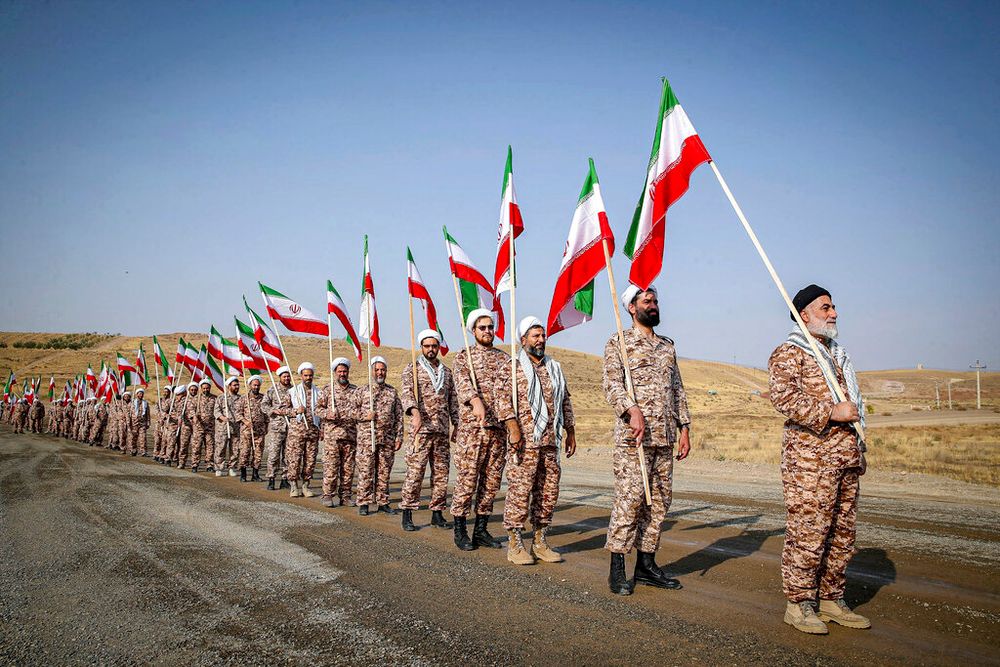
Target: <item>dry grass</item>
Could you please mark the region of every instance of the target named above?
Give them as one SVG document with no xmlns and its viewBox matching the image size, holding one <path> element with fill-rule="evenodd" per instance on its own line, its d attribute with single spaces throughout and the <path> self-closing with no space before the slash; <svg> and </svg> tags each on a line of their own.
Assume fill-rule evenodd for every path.
<svg viewBox="0 0 1000 667">
<path fill-rule="evenodd" d="M 692 458 L 775 464 L 779 463 L 782 419 L 760 393 L 767 390 L 766 371 L 714 362 L 682 359 L 680 363 L 694 422 Z M 869 459 L 873 468 L 937 474 L 960 480 L 1000 486 L 1000 425 L 959 425 L 930 427 L 881 427 L 872 438 Z M 91 364 L 98 370 L 102 358 L 110 362 L 116 350 L 134 356 L 139 337 L 62 335 L 62 340 L 83 341 L 82 349 L 29 349 L 21 346 L 30 341 L 39 347 L 59 338 L 60 334 L 0 333 L 0 373 L 12 367 L 21 378 L 31 375 L 56 376 L 58 387 Z M 957 410 L 975 406 L 975 373 L 926 370 L 867 371 L 861 374 L 862 385 L 876 414 L 888 414 L 927 409 L 935 405 L 935 385 L 939 386 L 943 403 L 946 399 L 946 382 L 954 377 L 964 381 L 951 385 Z M 610 446 L 614 418 L 601 390 L 601 358 L 570 350 L 552 349 L 553 353 L 563 364 L 573 397 L 581 446 Z M 316 364 L 320 384 L 329 382 L 325 369 L 328 352 L 325 339 L 288 335 L 283 339 L 293 365 L 307 359 Z M 997 410 L 1000 405 L 1000 373 L 993 372 L 982 374 L 984 409 Z M 409 350 L 383 347 L 376 352 L 389 359 L 390 381 L 398 386 L 400 372 L 410 358 Z M 158 336 L 168 356 L 173 354 L 178 334 Z M 351 372 L 354 382 L 365 382 L 364 366 L 359 364 Z M 352 356 L 345 342 L 337 341 L 333 355 Z M 204 335 L 183 333 L 184 338 L 199 346 L 207 339 Z M 151 373 L 153 364 L 151 337 L 144 341 Z"/>
</svg>

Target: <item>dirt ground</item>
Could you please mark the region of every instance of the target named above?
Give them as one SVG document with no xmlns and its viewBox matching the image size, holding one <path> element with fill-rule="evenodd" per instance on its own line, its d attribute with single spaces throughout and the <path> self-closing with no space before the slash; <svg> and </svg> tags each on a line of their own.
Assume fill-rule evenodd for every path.
<svg viewBox="0 0 1000 667">
<path fill-rule="evenodd" d="M 808 637 L 783 625 L 778 564 L 784 519 L 775 467 L 701 461 L 678 464 L 675 496 L 657 559 L 686 586 L 679 592 L 640 587 L 629 599 L 612 596 L 606 588 L 608 557 L 602 548 L 609 514 L 610 460 L 604 450 L 585 451 L 564 464 L 564 483 L 552 540 L 567 562 L 514 569 L 500 550 L 456 551 L 450 532 L 430 527 L 428 511 L 417 512 L 418 533 L 402 533 L 396 516 L 359 517 L 353 509 L 324 509 L 317 499 L 294 499 L 257 485 L 166 468 L 152 462 L 39 435 L 13 435 L 4 427 L 0 437 L 0 659 L 3 664 L 400 664 L 806 664 L 997 664 L 1000 646 L 1000 491 L 924 475 L 874 474 L 864 480 L 857 554 L 849 571 L 848 601 L 874 620 L 870 632 L 832 626 L 829 637 Z M 396 503 L 401 477 L 398 463 L 391 486 Z"/>
</svg>

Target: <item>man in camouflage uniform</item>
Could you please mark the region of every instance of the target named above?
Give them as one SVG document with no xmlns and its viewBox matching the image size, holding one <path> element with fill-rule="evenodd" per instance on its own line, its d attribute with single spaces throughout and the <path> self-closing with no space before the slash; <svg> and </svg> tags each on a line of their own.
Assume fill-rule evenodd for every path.
<svg viewBox="0 0 1000 667">
<path fill-rule="evenodd" d="M 454 520 L 454 541 L 459 550 L 471 550 L 479 546 L 502 548 L 501 543 L 488 532 L 487 525 L 493 510 L 495 496 L 500 486 L 508 442 L 520 442 L 521 433 L 512 408 L 511 361 L 509 355 L 493 346 L 495 324 L 492 313 L 484 309 L 476 309 L 469 314 L 465 325 L 477 341 L 474 346 L 458 353 L 455 363 L 454 376 L 459 406 L 459 423 L 454 456 L 456 479 L 451 509 Z M 469 539 L 466 522 L 472 506 L 473 496 L 476 496 L 476 516 L 473 537 Z"/>
<path fill-rule="evenodd" d="M 216 398 L 212 392 L 212 380 L 206 377 L 199 382 L 199 391 L 195 402 L 195 417 L 192 422 L 191 459 L 192 472 L 197 472 L 202 460 L 206 463 L 207 472 L 212 472 L 214 459 L 214 409 Z"/>
<path fill-rule="evenodd" d="M 191 381 L 187 386 L 187 393 L 182 403 L 180 417 L 180 430 L 176 464 L 178 469 L 183 469 L 186 465 L 191 452 L 191 445 L 195 427 L 198 417 L 198 396 L 200 389 L 199 384 Z"/>
<path fill-rule="evenodd" d="M 138 387 L 135 392 L 135 397 L 132 408 L 130 447 L 129 453 L 133 456 L 139 455 L 147 457 L 147 434 L 151 419 L 149 403 L 145 399 L 145 391 L 144 387 Z"/>
<path fill-rule="evenodd" d="M 225 476 L 228 469 L 228 475 L 233 477 L 237 476 L 238 452 L 240 433 L 239 413 L 237 411 L 237 402 L 239 398 L 239 377 L 231 376 L 225 380 L 225 387 L 223 392 L 215 401 L 213 408 L 213 414 L 215 421 L 215 441 L 214 460 L 215 475 L 218 477 Z"/>
<path fill-rule="evenodd" d="M 456 434 L 459 418 L 457 397 L 452 372 L 438 358 L 441 340 L 440 332 L 426 328 L 418 334 L 417 341 L 420 346 L 420 355 L 415 371 L 413 364 L 407 365 L 402 372 L 401 397 L 403 410 L 411 419 L 410 440 L 405 457 L 407 468 L 401 496 L 402 526 L 405 531 L 417 530 L 412 521 L 412 511 L 419 509 L 421 488 L 426 468 L 430 464 L 431 499 L 429 505 L 432 514 L 431 525 L 447 529 L 453 526 L 443 518 L 443 511 L 447 509 L 446 501 L 450 459 L 449 432 Z M 415 379 L 417 392 L 414 397 Z"/>
<path fill-rule="evenodd" d="M 101 447 L 104 438 L 109 417 L 109 409 L 107 403 L 103 400 L 98 400 L 93 397 L 89 397 L 77 412 L 77 422 L 82 420 L 88 431 L 83 438 L 93 446 Z"/>
<path fill-rule="evenodd" d="M 157 400 L 156 407 L 157 420 L 154 429 L 154 435 L 153 460 L 159 462 L 164 459 L 167 439 L 168 415 L 173 391 L 171 385 L 166 385 L 162 391 L 162 396 Z"/>
<path fill-rule="evenodd" d="M 623 333 L 629 373 L 623 363 L 619 338 L 616 334 L 608 340 L 604 352 L 603 386 L 607 400 L 617 416 L 614 432 L 614 454 L 615 496 L 605 548 L 611 552 L 610 589 L 618 595 L 630 595 L 636 583 L 668 589 L 680 589 L 682 584 L 664 573 L 655 562 L 662 526 L 672 498 L 673 451 L 676 444 L 678 461 L 687 457 L 690 446 L 689 431 L 690 417 L 673 341 L 653 331 L 660 321 L 656 288 L 652 286 L 644 291 L 630 284 L 622 296 L 622 303 L 632 317 L 632 326 Z M 625 556 L 634 548 L 638 551 L 633 581 L 625 577 Z M 644 461 L 652 503 L 646 505 L 640 451 Z M 629 392 L 628 379 L 633 387 Z"/>
<path fill-rule="evenodd" d="M 277 488 L 289 488 L 286 468 L 282 463 L 285 450 L 288 426 L 289 422 L 288 418 L 275 414 L 274 409 L 281 404 L 291 387 L 291 371 L 286 365 L 277 369 L 278 384 L 268 389 L 265 393 L 261 403 L 261 408 L 268 419 L 268 426 L 265 438 L 265 452 L 267 463 L 268 490 L 276 490 L 275 483 L 276 477 L 280 474 L 280 483 Z"/>
<path fill-rule="evenodd" d="M 337 357 L 332 364 L 333 382 L 321 390 L 319 402 L 323 434 L 323 461 L 322 504 L 327 507 L 352 506 L 351 493 L 354 475 L 357 440 L 357 417 L 361 412 L 358 387 L 349 382 L 350 362 L 346 357 Z"/>
<path fill-rule="evenodd" d="M 364 385 L 358 390 L 357 405 L 363 413 L 358 415 L 360 423 L 358 430 L 358 444 L 356 454 L 356 464 L 358 475 L 358 509 L 361 516 L 369 515 L 368 505 L 375 503 L 378 511 L 393 515 L 397 513 L 389 504 L 388 484 L 395 453 L 401 448 L 403 435 L 403 415 L 401 401 L 395 388 L 386 383 L 387 363 L 383 357 L 377 356 L 371 359 L 372 373 L 375 381 L 373 385 Z"/>
<path fill-rule="evenodd" d="M 173 400 L 167 415 L 167 429 L 164 435 L 166 451 L 162 463 L 166 465 L 174 465 L 178 459 L 179 451 L 179 436 L 183 419 L 184 407 L 187 400 L 187 388 L 184 384 L 174 388 Z"/>
<path fill-rule="evenodd" d="M 286 444 L 286 458 L 288 479 L 291 486 L 290 497 L 313 497 L 317 495 L 308 487 L 314 471 L 317 454 L 321 420 L 319 410 L 319 390 L 313 385 L 314 367 L 311 362 L 303 362 L 297 369 L 300 376 L 300 383 L 292 388 L 282 399 L 281 403 L 272 410 L 275 415 L 289 417 L 290 421 Z"/>
<path fill-rule="evenodd" d="M 786 341 L 773 352 L 769 360 L 769 387 L 771 403 L 787 419 L 784 425 L 781 468 L 784 499 L 787 512 L 785 541 L 782 556 L 782 582 L 787 601 L 784 622 L 809 634 L 827 634 L 826 620 L 854 628 L 870 628 L 870 620 L 852 611 L 843 600 L 847 567 L 854 551 L 859 478 L 866 471 L 865 448 L 851 422 L 862 422 L 863 402 L 850 358 L 837 342 L 837 313 L 828 291 L 811 284 L 798 293 L 793 302 L 833 377 L 827 378 L 808 341 L 796 326 Z M 849 400 L 838 401 L 831 382 L 835 381 Z M 819 596 L 818 616 L 813 604 Z"/>
<path fill-rule="evenodd" d="M 29 421 L 31 433 L 42 433 L 42 421 L 45 413 L 45 409 L 42 400 L 37 396 L 29 408 Z"/>
<path fill-rule="evenodd" d="M 14 432 L 16 434 L 24 432 L 27 421 L 27 416 L 29 407 L 26 399 L 22 397 L 18 399 L 14 406 L 12 413 Z"/>
<path fill-rule="evenodd" d="M 240 482 L 248 481 L 246 476 L 247 468 L 251 467 L 252 473 L 251 481 L 261 481 L 259 472 L 268 420 L 261 407 L 263 396 L 260 391 L 261 379 L 259 375 L 251 375 L 248 380 L 248 392 L 236 402 L 236 413 L 241 421 L 240 434 L 239 464 L 240 470 Z"/>
<path fill-rule="evenodd" d="M 73 439 L 80 442 L 87 442 L 88 436 L 93 442 L 91 435 L 93 428 L 93 422 L 95 413 L 94 406 L 95 397 L 92 395 L 87 395 L 77 406 L 76 416 L 70 436 Z M 100 440 L 92 444 L 100 446 Z M 104 419 L 106 424 L 107 418 Z"/>
<path fill-rule="evenodd" d="M 75 415 L 77 407 L 71 400 L 66 406 L 63 418 L 62 433 L 63 437 L 70 438 L 73 430 Z"/>
<path fill-rule="evenodd" d="M 521 565 L 533 564 L 536 558 L 544 562 L 557 563 L 564 559 L 547 544 L 547 534 L 558 499 L 561 473 L 559 451 L 565 429 L 567 458 L 572 457 L 576 450 L 575 423 L 569 391 L 560 364 L 545 353 L 546 333 L 541 321 L 534 317 L 526 317 L 519 323 L 517 331 L 521 345 L 517 368 L 518 418 L 524 439 L 509 448 L 507 469 L 508 487 L 504 511 L 504 526 L 508 533 L 508 561 Z M 522 532 L 530 511 L 534 532 L 531 552 L 524 548 Z"/>
<path fill-rule="evenodd" d="M 127 390 L 123 393 L 120 418 L 121 420 L 121 450 L 123 455 L 128 455 L 134 445 L 131 441 L 132 435 L 132 429 L 134 421 L 133 417 L 132 392 Z"/>
</svg>

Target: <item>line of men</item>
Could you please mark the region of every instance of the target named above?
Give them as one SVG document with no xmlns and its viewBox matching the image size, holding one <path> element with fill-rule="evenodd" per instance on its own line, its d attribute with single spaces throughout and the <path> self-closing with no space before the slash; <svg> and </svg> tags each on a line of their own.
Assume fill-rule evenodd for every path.
<svg viewBox="0 0 1000 667">
<path fill-rule="evenodd" d="M 417 335 L 420 355 L 403 369 L 400 391 L 387 383 L 388 363 L 381 355 L 370 359 L 374 384 L 358 386 L 350 382 L 351 361 L 342 357 L 331 362 L 333 382 L 321 389 L 315 386 L 313 364 L 299 364 L 297 385 L 288 366 L 276 370 L 277 383 L 262 394 L 260 376 L 250 376 L 246 395 L 240 395 L 240 377 L 227 378 L 223 395 L 214 396 L 210 380 L 166 389 L 154 407 L 159 419 L 153 430 L 153 458 L 159 462 L 198 472 L 203 460 L 207 471 L 256 482 L 265 461 L 268 490 L 289 488 L 291 497 L 315 497 L 312 482 L 321 440 L 323 444 L 322 506 L 357 506 L 359 515 L 400 513 L 389 503 L 389 478 L 395 457 L 405 444 L 406 473 L 401 492 L 402 530 L 413 532 L 424 479 L 429 468 L 431 526 L 452 530 L 458 550 L 504 547 L 488 530 L 504 471 L 509 485 L 501 524 L 507 534 L 507 560 L 518 565 L 564 560 L 546 541 L 559 495 L 562 453 L 571 458 L 576 450 L 575 421 L 569 388 L 560 364 L 546 353 L 546 330 L 536 317 L 523 318 L 516 329 L 522 347 L 514 366 L 509 355 L 494 346 L 494 313 L 480 308 L 470 313 L 465 324 L 475 343 L 457 354 L 453 370 L 439 360 L 441 334 L 428 328 Z M 848 561 L 853 554 L 859 477 L 865 473 L 864 446 L 850 424 L 863 419 L 863 402 L 849 356 L 837 342 L 837 314 L 828 290 L 810 284 L 792 301 L 837 378 L 827 378 L 802 334 L 796 328 L 769 359 L 771 401 L 785 417 L 781 476 L 788 515 L 781 576 L 787 601 L 784 621 L 802 632 L 825 634 L 828 620 L 853 628 L 870 628 L 870 620 L 852 611 L 843 599 Z M 620 298 L 633 326 L 608 340 L 604 350 L 603 391 L 616 416 L 613 439 L 614 500 L 605 547 L 610 553 L 609 589 L 619 595 L 632 595 L 636 583 L 670 590 L 683 587 L 655 563 L 663 525 L 672 497 L 673 461 L 685 459 L 690 451 L 690 412 L 672 340 L 654 332 L 660 322 L 657 289 L 629 286 Z M 146 457 L 146 435 L 151 411 L 141 388 L 109 406 L 94 399 L 51 409 L 50 432 L 98 446 L 107 429 L 107 447 Z M 446 504 L 451 455 L 457 471 L 450 508 Z M 26 411 L 19 400 L 10 412 L 17 429 Z M 625 557 L 636 551 L 633 577 L 627 578 Z M 835 380 L 850 400 L 831 400 Z M 529 521 L 533 529 L 531 548 L 525 546 L 523 534 Z M 516 393 L 512 392 L 511 373 L 516 371 Z M 411 421 L 404 439 L 404 420 Z M 351 495 L 357 473 L 356 498 Z"/>
</svg>

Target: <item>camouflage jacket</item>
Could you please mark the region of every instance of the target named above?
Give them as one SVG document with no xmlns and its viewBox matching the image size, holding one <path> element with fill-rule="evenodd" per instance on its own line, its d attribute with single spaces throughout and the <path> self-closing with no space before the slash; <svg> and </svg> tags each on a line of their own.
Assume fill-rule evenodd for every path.
<svg viewBox="0 0 1000 667">
<path fill-rule="evenodd" d="M 401 400 L 395 388 L 386 383 L 382 385 L 373 385 L 375 424 L 375 438 L 377 444 L 393 446 L 402 442 L 403 434 L 403 413 Z M 369 387 L 365 385 L 358 388 L 356 405 L 357 412 L 354 417 L 359 420 L 370 411 L 369 396 Z M 372 430 L 369 422 L 365 421 L 358 424 L 358 446 L 372 447 Z"/>
<path fill-rule="evenodd" d="M 220 426 L 224 425 L 228 422 L 234 434 L 235 428 L 239 421 L 237 409 L 237 403 L 241 397 L 238 395 L 234 396 L 228 393 L 224 393 L 216 397 L 213 409 L 213 416 L 215 420 L 215 424 Z"/>
<path fill-rule="evenodd" d="M 200 392 L 197 398 L 197 412 L 199 423 L 202 428 L 210 429 L 214 427 L 214 405 L 216 400 L 216 396 L 208 392 Z"/>
<path fill-rule="evenodd" d="M 634 402 L 626 390 L 624 366 L 621 359 L 618 336 L 614 335 L 607 342 L 604 353 L 603 388 L 608 402 L 618 417 L 615 424 L 614 437 L 617 446 L 636 446 L 629 427 L 628 410 L 637 404 L 644 416 L 646 427 L 642 441 L 645 447 L 672 447 L 677 439 L 677 429 L 691 424 L 686 395 L 677 363 L 673 341 L 665 336 L 655 335 L 650 339 L 634 327 L 624 331 L 625 344 L 635 396 Z"/>
<path fill-rule="evenodd" d="M 334 441 L 356 441 L 357 435 L 357 419 L 362 413 L 360 405 L 360 390 L 358 386 L 350 383 L 344 387 L 335 383 L 335 389 L 327 384 L 321 391 L 317 409 L 322 419 L 324 438 Z M 363 411 L 367 413 L 367 402 Z M 331 390 L 333 400 L 331 401 Z"/>
<path fill-rule="evenodd" d="M 421 426 L 418 434 L 449 434 L 449 425 L 457 429 L 459 418 L 458 400 L 452 371 L 439 361 L 439 368 L 443 369 L 444 379 L 440 392 L 435 392 L 431 380 L 426 370 L 418 364 L 417 375 L 417 384 L 419 392 L 419 410 L 421 417 Z M 417 407 L 414 393 L 413 364 L 408 364 L 402 372 L 401 399 L 404 414 Z"/>
<path fill-rule="evenodd" d="M 262 411 L 263 394 L 254 394 L 252 391 L 239 397 L 235 403 L 235 412 L 242 424 L 251 428 L 256 433 L 260 433 L 266 429 L 268 420 L 267 415 Z"/>
<path fill-rule="evenodd" d="M 534 372 L 541 387 L 543 400 L 548 412 L 549 420 L 539 442 L 535 442 L 534 437 L 535 425 L 528 396 L 528 379 L 519 362 L 517 375 L 518 405 L 518 419 L 524 439 L 526 448 L 539 448 L 549 446 L 556 446 L 554 394 L 552 382 L 549 372 L 544 364 L 534 364 Z M 570 393 L 568 385 L 562 403 L 563 429 L 568 430 L 575 428 L 575 419 L 570 398 Z"/>
<path fill-rule="evenodd" d="M 289 390 L 279 384 L 268 389 L 264 394 L 261 403 L 261 409 L 268 418 L 268 430 L 273 433 L 287 433 L 288 423 L 285 418 L 276 414 L 274 410 L 282 402 L 283 398 L 287 396 Z"/>
<path fill-rule="evenodd" d="M 512 405 L 511 388 L 511 360 L 509 355 L 495 347 L 485 348 L 477 345 L 472 348 L 473 367 L 479 391 L 474 388 L 469 368 L 469 349 L 463 350 L 456 355 L 454 370 L 454 380 L 458 398 L 460 423 L 473 427 L 480 427 L 473 413 L 470 401 L 477 396 L 481 397 L 485 406 L 486 417 L 485 428 L 501 428 L 503 422 L 514 417 Z"/>
<path fill-rule="evenodd" d="M 775 408 L 786 417 L 783 436 L 782 465 L 807 470 L 858 468 L 861 464 L 861 455 L 856 434 L 850 424 L 829 421 L 836 399 L 832 395 L 820 368 L 813 357 L 803 349 L 786 342 L 775 349 L 768 362 L 770 375 L 769 380 L 770 399 Z M 834 363 L 838 381 L 846 396 L 847 386 L 841 368 Z"/>
</svg>

